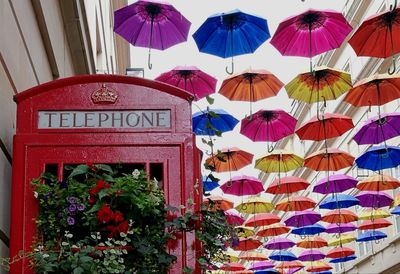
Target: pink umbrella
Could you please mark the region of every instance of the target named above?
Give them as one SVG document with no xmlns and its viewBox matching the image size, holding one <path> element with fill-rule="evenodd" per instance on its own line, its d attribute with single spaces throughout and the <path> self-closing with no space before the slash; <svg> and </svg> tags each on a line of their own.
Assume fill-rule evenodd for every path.
<svg viewBox="0 0 400 274">
<path fill-rule="evenodd" d="M 317 261 L 325 258 L 326 256 L 325 254 L 318 250 L 312 249 L 308 250 L 306 250 L 301 253 L 298 257 L 299 260 L 302 261 Z"/>
<path fill-rule="evenodd" d="M 287 249 L 292 247 L 295 245 L 297 245 L 293 241 L 285 237 L 276 237 L 271 239 L 263 246 L 266 248 L 270 250 L 278 250 Z"/>
<path fill-rule="evenodd" d="M 224 212 L 224 213 L 226 217 L 227 222 L 232 225 L 234 226 L 241 225 L 244 223 L 244 218 L 240 216 L 240 213 L 235 209 L 229 209 Z"/>
<path fill-rule="evenodd" d="M 346 20 L 342 13 L 329 10 L 321 11 L 311 9 L 296 16 L 290 17 L 280 23 L 270 43 L 284 56 L 295 56 L 310 57 L 310 71 L 312 71 L 312 62 L 311 57 L 323 53 L 332 49 L 340 47 L 347 35 L 352 31 L 352 27 Z"/>
<path fill-rule="evenodd" d="M 194 66 L 178 66 L 173 69 L 158 76 L 155 80 L 156 80 L 178 87 L 187 91 L 194 95 L 195 100 L 198 100 L 211 94 L 215 92 L 216 87 L 217 79 L 207 74 Z"/>
<path fill-rule="evenodd" d="M 302 211 L 298 211 L 291 215 L 284 221 L 287 226 L 300 227 L 311 225 L 315 224 L 316 223 L 321 220 L 321 215 L 318 213 L 314 211 L 310 210 L 306 210 Z"/>
<path fill-rule="evenodd" d="M 258 194 L 264 190 L 262 182 L 258 179 L 254 177 L 250 176 L 236 176 L 229 180 L 220 187 L 221 189 L 224 193 L 233 195 L 238 196 L 253 195 Z"/>
<path fill-rule="evenodd" d="M 325 232 L 329 234 L 343 233 L 353 231 L 357 229 L 357 226 L 352 223 L 332 223 L 334 224 L 330 224 L 326 227 L 326 231 Z"/>
<path fill-rule="evenodd" d="M 274 264 L 272 262 L 268 261 L 259 261 L 261 262 L 256 262 L 250 265 L 249 270 L 255 271 L 260 270 L 271 268 L 275 267 L 274 266 Z"/>
</svg>

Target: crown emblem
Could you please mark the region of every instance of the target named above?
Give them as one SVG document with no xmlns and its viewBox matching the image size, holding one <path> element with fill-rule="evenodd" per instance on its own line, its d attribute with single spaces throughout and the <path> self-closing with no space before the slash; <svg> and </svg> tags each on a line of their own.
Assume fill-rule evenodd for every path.
<svg viewBox="0 0 400 274">
<path fill-rule="evenodd" d="M 105 84 L 103 84 L 101 88 L 98 90 L 92 93 L 91 98 L 93 102 L 93 103 L 100 104 L 111 104 L 115 103 L 118 97 L 118 96 L 117 92 L 105 86 Z"/>
</svg>

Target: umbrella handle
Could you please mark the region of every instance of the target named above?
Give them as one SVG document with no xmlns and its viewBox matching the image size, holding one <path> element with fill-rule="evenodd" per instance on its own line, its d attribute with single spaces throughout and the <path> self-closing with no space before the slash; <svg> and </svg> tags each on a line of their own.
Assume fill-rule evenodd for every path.
<svg viewBox="0 0 400 274">
<path fill-rule="evenodd" d="M 394 11 L 396 9 L 397 5 L 397 0 L 395 0 L 394 3 L 394 5 L 390 5 L 390 11 Z"/>
<path fill-rule="evenodd" d="M 233 56 L 232 55 L 231 68 L 230 72 L 228 66 L 226 66 L 226 70 L 225 68 L 227 74 L 232 75 L 234 71 L 234 67 Z"/>
<path fill-rule="evenodd" d="M 148 59 L 148 67 L 151 71 L 152 68 L 151 59 L 151 48 L 149 48 Z"/>
<path fill-rule="evenodd" d="M 388 74 L 391 75 L 393 75 L 395 73 L 396 69 L 396 64 L 394 56 L 392 56 L 392 64 L 388 70 Z"/>
<path fill-rule="evenodd" d="M 267 146 L 268 153 L 270 153 L 274 151 L 274 147 L 272 144 L 270 147 L 268 143 Z"/>
</svg>

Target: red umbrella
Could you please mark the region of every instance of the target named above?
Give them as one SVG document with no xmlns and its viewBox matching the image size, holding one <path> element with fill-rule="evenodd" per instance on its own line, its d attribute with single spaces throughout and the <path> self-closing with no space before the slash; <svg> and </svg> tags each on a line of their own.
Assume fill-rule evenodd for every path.
<svg viewBox="0 0 400 274">
<path fill-rule="evenodd" d="M 281 218 L 275 214 L 271 213 L 258 213 L 246 220 L 243 225 L 245 226 L 252 227 L 256 227 L 265 226 L 280 222 Z"/>
<path fill-rule="evenodd" d="M 329 148 L 327 149 L 323 149 L 311 154 L 305 158 L 304 162 L 304 166 L 317 171 L 336 171 L 348 167 L 352 166 L 355 158 L 348 153 L 334 148 Z"/>
<path fill-rule="evenodd" d="M 340 258 L 349 256 L 355 254 L 355 251 L 353 249 L 345 247 L 337 247 L 329 251 L 326 255 L 327 258 Z"/>
<path fill-rule="evenodd" d="M 231 248 L 237 251 L 246 251 L 255 249 L 262 245 L 262 244 L 258 239 L 252 238 L 240 238 L 238 243 L 234 243 Z"/>
<path fill-rule="evenodd" d="M 361 223 L 358 228 L 360 230 L 374 230 L 376 229 L 388 227 L 392 225 L 393 224 L 389 221 L 385 219 L 377 219 L 373 220 L 366 220 Z"/>
<path fill-rule="evenodd" d="M 301 178 L 293 176 L 288 176 L 286 177 L 280 178 L 276 178 L 269 186 L 266 190 L 265 192 L 273 194 L 286 194 L 295 192 L 307 189 L 309 185 L 309 183 L 305 180 Z"/>
<path fill-rule="evenodd" d="M 219 268 L 222 270 L 229 271 L 239 271 L 247 269 L 243 266 L 244 265 L 236 262 L 232 262 L 230 263 L 225 264 Z"/>
<path fill-rule="evenodd" d="M 226 194 L 229 194 L 237 196 L 252 195 L 258 194 L 264 190 L 262 182 L 258 179 L 254 177 L 250 176 L 246 176 L 242 175 L 244 176 L 236 176 L 229 180 L 220 187 L 222 191 Z"/>
<path fill-rule="evenodd" d="M 285 198 L 275 205 L 275 209 L 277 210 L 284 211 L 300 211 L 308 209 L 314 208 L 316 204 L 316 202 L 309 198 L 304 196 L 296 196 L 289 198 Z"/>
<path fill-rule="evenodd" d="M 358 220 L 358 216 L 353 212 L 349 210 L 343 209 L 335 209 L 322 216 L 321 220 L 332 224 L 345 223 L 353 222 Z"/>
<path fill-rule="evenodd" d="M 281 223 L 276 223 L 271 225 L 270 225 L 257 232 L 256 235 L 262 237 L 267 237 L 276 236 L 288 233 L 290 230 L 290 228 Z"/>
</svg>

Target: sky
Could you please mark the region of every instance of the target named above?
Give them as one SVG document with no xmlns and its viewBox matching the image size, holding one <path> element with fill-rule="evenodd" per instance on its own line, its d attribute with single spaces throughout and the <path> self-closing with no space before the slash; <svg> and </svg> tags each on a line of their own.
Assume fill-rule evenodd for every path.
<svg viewBox="0 0 400 274">
<path fill-rule="evenodd" d="M 297 15 L 310 8 L 317 9 L 332 9 L 338 11 L 344 10 L 347 0 L 298 0 L 188 0 L 169 0 L 168 2 L 178 10 L 192 23 L 187 42 L 176 45 L 164 51 L 152 50 L 152 57 L 153 67 L 150 71 L 147 67 L 147 59 L 148 49 L 131 46 L 131 67 L 145 68 L 145 78 L 153 79 L 162 73 L 170 70 L 179 65 L 193 65 L 218 79 L 217 92 L 223 80 L 229 76 L 225 71 L 225 67 L 230 65 L 230 58 L 225 59 L 215 56 L 199 52 L 192 35 L 209 16 L 217 13 L 226 12 L 236 9 L 265 18 L 268 22 L 269 30 L 272 37 L 281 21 L 293 15 Z M 265 69 L 276 75 L 285 85 L 298 74 L 309 70 L 309 58 L 282 56 L 270 43 L 270 38 L 252 54 L 248 54 L 235 57 L 235 73 L 239 73 L 247 68 L 258 69 Z M 254 154 L 254 160 L 267 153 L 266 142 L 254 142 L 239 133 L 240 127 L 240 122 L 233 132 L 225 133 L 220 137 L 215 138 L 214 142 L 217 149 L 228 147 L 238 147 Z M 211 96 L 216 100 L 210 108 L 222 108 L 239 120 L 243 119 L 249 112 L 249 102 L 232 102 L 217 93 Z M 283 109 L 289 112 L 292 101 L 288 97 L 284 87 L 275 98 L 273 97 L 253 103 L 253 112 L 262 109 Z M 251 165 L 231 175 L 243 175 L 258 176 L 259 172 Z M 209 103 L 203 99 L 193 103 L 193 112 L 205 109 Z M 216 174 L 223 181 L 229 179 L 228 174 Z M 202 150 L 207 149 L 198 138 L 198 145 Z M 298 153 L 302 153 L 300 147 Z"/>
</svg>

